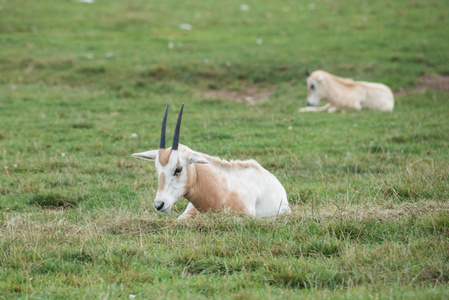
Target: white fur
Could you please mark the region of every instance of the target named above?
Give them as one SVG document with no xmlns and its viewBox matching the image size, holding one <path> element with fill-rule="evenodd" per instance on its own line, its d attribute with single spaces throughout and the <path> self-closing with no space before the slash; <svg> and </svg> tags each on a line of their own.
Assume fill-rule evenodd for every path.
<svg viewBox="0 0 449 300">
<path fill-rule="evenodd" d="M 359 110 L 365 109 L 385 111 L 392 111 L 394 107 L 394 97 L 390 88 L 383 84 L 366 82 L 361 81 L 359 82 L 337 77 L 322 70 L 319 70 L 314 72 L 307 77 L 308 96 L 307 101 L 308 106 L 299 109 L 299 112 L 317 112 L 322 111 L 335 112 L 338 108 L 342 109 Z M 315 107 L 320 104 L 321 100 L 327 100 L 328 102 L 325 106 L 319 107 Z"/>
</svg>

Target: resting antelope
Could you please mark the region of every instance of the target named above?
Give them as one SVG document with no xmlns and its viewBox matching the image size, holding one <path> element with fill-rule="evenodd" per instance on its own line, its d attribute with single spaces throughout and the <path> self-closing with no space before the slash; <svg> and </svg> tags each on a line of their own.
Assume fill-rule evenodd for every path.
<svg viewBox="0 0 449 300">
<path fill-rule="evenodd" d="M 155 209 L 160 212 L 168 212 L 176 201 L 182 196 L 189 201 L 187 208 L 179 218 L 184 219 L 193 217 L 198 211 L 203 212 L 228 209 L 257 217 L 267 217 L 290 212 L 285 190 L 276 177 L 258 164 L 255 160 L 239 161 L 227 161 L 191 150 L 189 147 L 179 144 L 180 128 L 184 103 L 179 113 L 174 135 L 173 143 L 171 148 L 165 149 L 167 115 L 169 106 L 167 105 L 162 124 L 160 143 L 159 149 L 132 154 L 133 157 L 154 161 L 158 175 L 158 188 L 154 204 Z"/>
<path fill-rule="evenodd" d="M 338 77 L 321 70 L 314 71 L 311 75 L 306 69 L 308 94 L 307 101 L 307 107 L 300 108 L 298 112 L 318 112 L 323 111 L 334 112 L 339 108 L 343 109 L 360 110 L 365 109 L 385 111 L 392 111 L 394 107 L 394 97 L 390 88 L 383 84 L 366 82 L 359 82 L 348 79 Z M 324 98 L 329 102 L 321 107 L 317 107 Z"/>
</svg>

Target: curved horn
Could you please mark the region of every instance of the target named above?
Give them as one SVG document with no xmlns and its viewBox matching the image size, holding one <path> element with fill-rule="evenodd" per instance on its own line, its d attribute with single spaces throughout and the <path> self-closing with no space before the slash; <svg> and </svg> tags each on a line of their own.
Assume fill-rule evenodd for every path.
<svg viewBox="0 0 449 300">
<path fill-rule="evenodd" d="M 182 116 L 184 105 L 185 104 L 182 104 L 178 117 L 177 123 L 176 126 L 173 141 L 172 150 L 178 150 L 179 140 L 180 129 Z"/>
<path fill-rule="evenodd" d="M 166 124 L 168 112 L 169 106 L 167 103 L 167 105 L 164 117 L 162 123 L 161 133 L 160 144 L 160 149 L 165 149 L 166 137 Z"/>
<path fill-rule="evenodd" d="M 309 77 L 310 76 L 310 72 L 308 66 L 305 71 L 307 77 Z"/>
</svg>

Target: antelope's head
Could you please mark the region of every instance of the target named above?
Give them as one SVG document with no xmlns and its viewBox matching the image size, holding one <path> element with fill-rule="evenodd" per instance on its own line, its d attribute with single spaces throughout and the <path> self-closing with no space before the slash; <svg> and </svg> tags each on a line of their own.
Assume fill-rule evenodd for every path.
<svg viewBox="0 0 449 300">
<path fill-rule="evenodd" d="M 316 71 L 310 74 L 309 70 L 307 69 L 306 68 L 307 82 L 307 87 L 308 91 L 307 98 L 307 106 L 318 106 L 320 103 L 322 99 L 326 98 L 326 96 L 324 84 L 324 77 L 321 71 Z"/>
<path fill-rule="evenodd" d="M 165 148 L 166 136 L 166 124 L 169 105 L 167 105 L 162 124 L 160 146 L 158 150 L 152 150 L 144 152 L 131 154 L 135 157 L 147 160 L 154 161 L 158 175 L 158 188 L 154 204 L 155 209 L 160 212 L 168 212 L 176 201 L 187 192 L 188 176 L 189 165 L 195 163 L 208 164 L 209 162 L 203 158 L 200 154 L 183 145 L 179 144 L 179 139 L 180 129 L 184 104 L 182 104 L 178 117 L 174 135 L 172 147 L 167 149 Z"/>
</svg>

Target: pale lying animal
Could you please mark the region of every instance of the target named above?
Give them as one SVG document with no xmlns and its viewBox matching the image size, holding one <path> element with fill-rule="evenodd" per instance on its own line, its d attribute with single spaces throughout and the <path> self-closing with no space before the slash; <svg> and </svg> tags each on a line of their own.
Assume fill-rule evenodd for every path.
<svg viewBox="0 0 449 300">
<path fill-rule="evenodd" d="M 184 105 L 181 107 L 175 131 L 172 148 L 165 149 L 165 135 L 168 104 L 162 124 L 160 145 L 159 149 L 133 154 L 133 157 L 154 161 L 158 175 L 158 189 L 155 200 L 154 207 L 161 212 L 168 212 L 176 201 L 182 196 L 190 202 L 185 211 L 179 218 L 184 219 L 192 217 L 198 212 L 204 212 L 222 209 L 229 209 L 257 217 L 267 217 L 290 212 L 285 190 L 275 176 L 263 168 L 255 160 L 241 161 L 226 161 L 194 151 L 186 146 L 179 144 L 179 135 L 182 113 Z"/>
<path fill-rule="evenodd" d="M 323 111 L 334 112 L 339 108 L 343 109 L 358 110 L 364 109 L 386 111 L 392 111 L 394 107 L 394 97 L 390 88 L 383 84 L 378 83 L 362 82 L 355 81 L 338 77 L 324 71 L 318 70 L 310 74 L 307 69 L 307 85 L 308 89 L 307 106 L 299 109 L 299 112 L 316 112 Z M 329 102 L 321 107 L 317 107 L 324 98 Z"/>
</svg>

